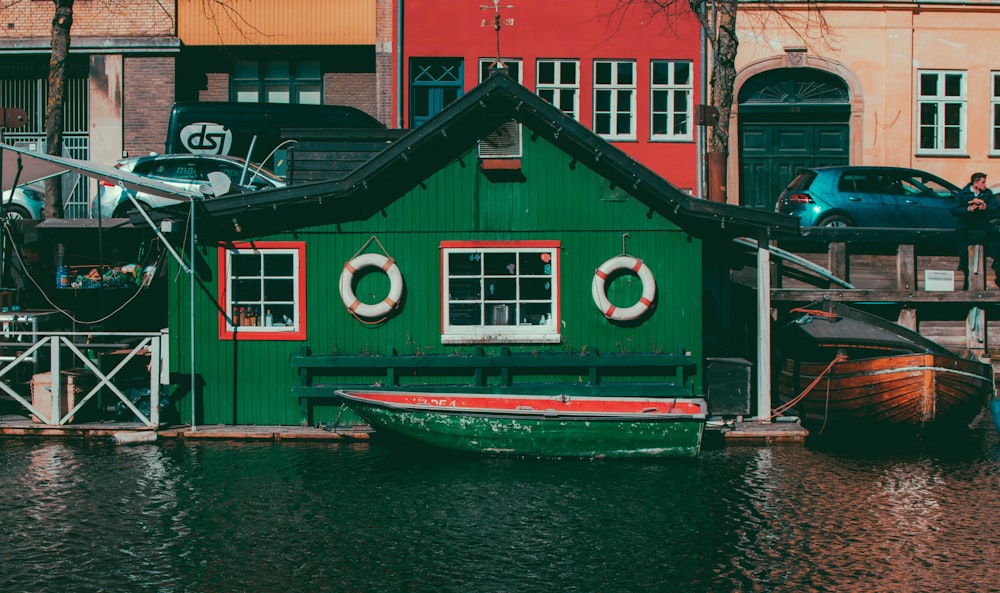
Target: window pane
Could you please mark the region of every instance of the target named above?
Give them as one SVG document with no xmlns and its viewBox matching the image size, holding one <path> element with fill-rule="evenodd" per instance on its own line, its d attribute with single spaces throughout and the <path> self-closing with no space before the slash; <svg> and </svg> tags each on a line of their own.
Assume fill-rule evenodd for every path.
<svg viewBox="0 0 1000 593">
<path fill-rule="evenodd" d="M 258 64 L 255 62 L 235 62 L 233 72 L 235 77 L 242 78 L 258 78 Z"/>
<path fill-rule="evenodd" d="M 560 83 L 574 85 L 577 83 L 577 62 L 573 61 L 565 61 L 560 64 Z"/>
<path fill-rule="evenodd" d="M 663 113 L 655 113 L 652 118 L 651 130 L 654 135 L 665 135 L 668 133 L 667 124 L 667 116 Z"/>
<path fill-rule="evenodd" d="M 464 252 L 457 252 L 448 254 L 448 263 L 450 274 L 454 276 L 459 275 L 479 275 L 482 268 L 481 263 L 482 257 L 480 253 Z"/>
<path fill-rule="evenodd" d="M 247 103 L 255 103 L 259 102 L 259 93 L 257 87 L 238 86 L 234 88 L 235 98 L 236 102 Z"/>
<path fill-rule="evenodd" d="M 480 305 L 476 304 L 474 305 L 458 304 L 450 306 L 450 314 L 449 321 L 451 325 L 464 326 L 477 326 L 482 325 L 482 321 Z"/>
<path fill-rule="evenodd" d="M 504 252 L 494 253 L 496 252 L 488 252 L 483 255 L 484 259 L 484 273 L 487 275 L 500 275 L 505 274 L 512 275 L 517 272 L 515 256 L 514 253 Z"/>
<path fill-rule="evenodd" d="M 233 276 L 259 276 L 261 272 L 261 260 L 259 256 L 255 254 L 236 254 L 231 257 L 231 264 L 230 271 Z"/>
<path fill-rule="evenodd" d="M 680 85 L 687 85 L 691 84 L 691 63 L 687 62 L 674 62 L 674 77 L 673 84 Z"/>
<path fill-rule="evenodd" d="M 291 77 L 290 66 L 289 62 L 285 61 L 269 61 L 265 63 L 265 78 L 271 79 L 276 78 L 287 79 Z"/>
<path fill-rule="evenodd" d="M 264 292 L 263 297 L 265 301 L 292 301 L 294 298 L 294 287 L 292 281 L 288 280 L 272 279 L 264 280 L 263 287 Z"/>
<path fill-rule="evenodd" d="M 634 64 L 630 62 L 618 62 L 618 84 L 629 85 L 633 83 Z"/>
<path fill-rule="evenodd" d="M 488 301 L 509 300 L 516 298 L 516 290 L 517 286 L 515 278 L 499 278 L 491 277 L 484 280 L 485 288 L 484 300 Z"/>
<path fill-rule="evenodd" d="M 269 254 L 265 253 L 263 257 L 264 274 L 268 276 L 292 276 L 294 273 L 294 259 L 292 255 L 287 253 Z"/>
<path fill-rule="evenodd" d="M 322 77 L 322 73 L 319 61 L 306 61 L 302 62 L 297 62 L 294 64 L 296 77 L 301 78 L 314 78 L 319 79 Z"/>
<path fill-rule="evenodd" d="M 318 86 L 308 85 L 300 85 L 296 87 L 296 102 L 299 104 L 305 104 L 318 105 L 322 104 L 321 90 Z"/>
<path fill-rule="evenodd" d="M 481 283 L 481 279 L 453 278 L 449 280 L 449 299 L 458 301 L 465 300 L 478 300 L 482 298 Z"/>
<path fill-rule="evenodd" d="M 611 119 L 610 114 L 605 113 L 595 115 L 595 120 L 594 129 L 595 133 L 607 135 L 611 133 Z"/>
<path fill-rule="evenodd" d="M 522 278 L 520 285 L 520 295 L 521 299 L 530 300 L 538 300 L 551 298 L 551 280 L 547 278 Z"/>
<path fill-rule="evenodd" d="M 265 91 L 266 95 L 266 102 L 278 104 L 286 104 L 290 102 L 291 94 L 288 86 L 283 85 L 279 86 L 268 86 Z"/>
<path fill-rule="evenodd" d="M 233 297 L 235 301 L 259 301 L 261 297 L 261 284 L 259 280 L 240 280 L 235 284 Z"/>
<path fill-rule="evenodd" d="M 608 85 L 612 83 L 612 64 L 607 62 L 599 62 L 595 64 L 595 84 L 604 85 Z"/>
<path fill-rule="evenodd" d="M 670 63 L 665 61 L 654 61 L 652 68 L 652 84 L 670 84 Z"/>
<path fill-rule="evenodd" d="M 595 109 L 602 112 L 609 111 L 611 107 L 611 100 L 612 94 L 608 91 L 597 91 L 595 99 Z"/>
<path fill-rule="evenodd" d="M 945 96 L 954 97 L 959 97 L 963 96 L 962 87 L 962 83 L 964 76 L 961 74 L 947 74 L 945 77 Z"/>
<path fill-rule="evenodd" d="M 555 63 L 548 61 L 542 61 L 538 63 L 538 73 L 537 71 L 538 82 L 542 84 L 551 84 L 555 82 Z"/>
<path fill-rule="evenodd" d="M 922 73 L 920 76 L 920 83 L 919 94 L 925 96 L 933 96 L 937 95 L 937 80 L 938 78 L 936 73 Z"/>
</svg>

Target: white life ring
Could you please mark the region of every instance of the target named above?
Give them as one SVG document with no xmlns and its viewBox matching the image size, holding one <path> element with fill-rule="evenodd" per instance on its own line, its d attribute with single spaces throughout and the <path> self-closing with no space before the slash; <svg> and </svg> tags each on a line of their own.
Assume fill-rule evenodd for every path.
<svg viewBox="0 0 1000 593">
<path fill-rule="evenodd" d="M 403 279 L 400 271 L 394 260 L 381 254 L 375 253 L 368 253 L 356 257 L 345 263 L 340 279 L 340 294 L 345 306 L 354 315 L 365 318 L 380 318 L 387 315 L 398 306 L 403 291 Z M 353 278 L 357 271 L 369 267 L 381 268 L 387 275 L 390 281 L 389 293 L 383 301 L 375 304 L 362 303 L 355 294 L 353 286 Z"/>
<path fill-rule="evenodd" d="M 631 256 L 621 255 L 610 259 L 605 262 L 596 270 L 592 285 L 592 295 L 595 304 L 607 319 L 622 321 L 637 319 L 648 311 L 655 297 L 656 291 L 655 280 L 648 266 L 639 259 Z M 609 275 L 620 270 L 628 270 L 637 274 L 643 285 L 642 296 L 636 304 L 626 308 L 616 308 L 607 297 L 605 282 Z"/>
</svg>

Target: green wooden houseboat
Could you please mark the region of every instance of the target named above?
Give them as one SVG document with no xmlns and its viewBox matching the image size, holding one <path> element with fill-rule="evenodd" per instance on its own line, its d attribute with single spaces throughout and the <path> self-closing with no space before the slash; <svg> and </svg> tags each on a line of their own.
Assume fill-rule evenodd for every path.
<svg viewBox="0 0 1000 593">
<path fill-rule="evenodd" d="M 198 423 L 294 425 L 358 421 L 336 398 L 337 389 L 367 388 L 474 393 L 613 395 L 639 397 L 698 397 L 703 394 L 704 322 L 706 293 L 715 304 L 729 279 L 728 246 L 736 235 L 766 240 L 772 232 L 798 229 L 794 218 L 691 198 L 502 73 L 494 75 L 418 128 L 408 131 L 353 171 L 337 179 L 203 201 L 195 205 L 194 274 L 172 270 L 169 302 L 170 362 L 180 414 Z M 179 241 L 189 235 L 188 206 L 150 213 Z M 339 158 L 336 149 L 323 158 Z"/>
</svg>

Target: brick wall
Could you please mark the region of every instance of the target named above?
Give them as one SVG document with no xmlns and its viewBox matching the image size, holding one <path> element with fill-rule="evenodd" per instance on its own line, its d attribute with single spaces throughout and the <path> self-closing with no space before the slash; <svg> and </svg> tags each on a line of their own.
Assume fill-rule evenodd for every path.
<svg viewBox="0 0 1000 593">
<path fill-rule="evenodd" d="M 375 73 L 325 73 L 324 78 L 324 104 L 331 104 L 352 106 L 362 110 L 373 116 L 377 116 L 378 111 Z"/>
<path fill-rule="evenodd" d="M 112 2 L 101 0 L 81 0 L 74 3 L 71 37 L 128 37 L 133 36 L 152 37 L 175 36 L 176 26 L 175 3 L 156 0 L 116 0 Z M 54 2 L 32 0 L 16 2 L 3 2 L 3 8 L 0 12 L 0 26 L 9 38 L 50 37 L 51 23 L 54 13 Z"/>
<path fill-rule="evenodd" d="M 394 29 L 393 13 L 396 3 L 392 0 L 377 0 L 376 9 L 376 45 L 375 49 L 376 87 L 376 110 L 370 113 L 389 127 L 395 127 L 396 121 L 393 109 Z"/>
<path fill-rule="evenodd" d="M 153 152 L 163 153 L 165 147 L 166 133 L 170 114 L 174 100 L 175 61 L 173 57 L 125 57 L 123 81 L 124 88 L 123 115 L 124 138 L 123 149 L 131 156 L 139 156 Z"/>
<path fill-rule="evenodd" d="M 207 84 L 207 88 L 199 92 L 199 101 L 203 102 L 214 101 L 229 102 L 229 75 L 226 73 L 211 72 L 206 74 Z"/>
</svg>

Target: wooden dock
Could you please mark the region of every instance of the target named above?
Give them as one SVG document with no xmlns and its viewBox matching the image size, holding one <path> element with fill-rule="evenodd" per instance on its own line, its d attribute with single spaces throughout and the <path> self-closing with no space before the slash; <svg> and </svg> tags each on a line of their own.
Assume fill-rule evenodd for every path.
<svg viewBox="0 0 1000 593">
<path fill-rule="evenodd" d="M 799 237 L 772 241 L 775 255 L 772 259 L 770 297 L 774 317 L 814 301 L 829 300 L 851 303 L 915 331 L 960 355 L 987 360 L 1000 359 L 1000 290 L 995 283 L 996 278 L 980 246 L 970 247 L 969 288 L 963 289 L 963 274 L 959 272 L 954 231 L 942 229 L 809 228 Z M 756 291 L 752 258 L 748 255 L 744 269 L 733 271 L 733 281 Z M 780 256 L 783 251 L 830 272 L 837 282 Z"/>
</svg>

